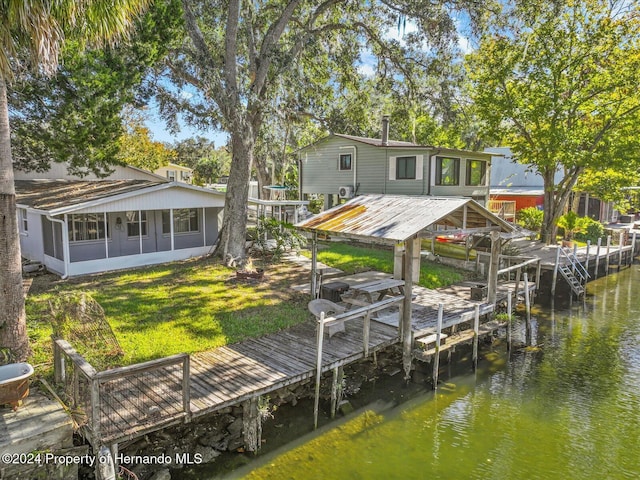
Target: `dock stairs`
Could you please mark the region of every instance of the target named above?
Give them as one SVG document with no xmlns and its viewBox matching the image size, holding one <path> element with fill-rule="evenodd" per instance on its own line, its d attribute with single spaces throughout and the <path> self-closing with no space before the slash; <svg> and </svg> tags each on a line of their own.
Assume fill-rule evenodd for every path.
<svg viewBox="0 0 640 480">
<path fill-rule="evenodd" d="M 562 259 L 562 263 L 558 260 L 557 265 L 558 270 L 562 276 L 569 285 L 573 293 L 579 298 L 585 293 L 585 285 L 589 276 L 589 275 L 584 265 L 579 261 L 574 252 L 569 249 L 558 247 L 558 257 Z"/>
</svg>

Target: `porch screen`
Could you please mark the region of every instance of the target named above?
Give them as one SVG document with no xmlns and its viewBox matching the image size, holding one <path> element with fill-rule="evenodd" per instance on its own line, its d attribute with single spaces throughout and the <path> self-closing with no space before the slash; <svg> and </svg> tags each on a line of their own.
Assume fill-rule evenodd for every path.
<svg viewBox="0 0 640 480">
<path fill-rule="evenodd" d="M 182 233 L 199 232 L 199 224 L 198 209 L 177 209 L 173 211 L 174 225 L 174 233 Z M 171 230 L 170 223 L 170 210 L 163 210 L 162 214 L 163 234 L 170 234 Z"/>
<path fill-rule="evenodd" d="M 69 233 L 69 241 L 72 242 L 96 240 L 104 239 L 108 233 L 105 227 L 104 216 L 103 214 L 71 214 L 68 219 Z"/>
</svg>

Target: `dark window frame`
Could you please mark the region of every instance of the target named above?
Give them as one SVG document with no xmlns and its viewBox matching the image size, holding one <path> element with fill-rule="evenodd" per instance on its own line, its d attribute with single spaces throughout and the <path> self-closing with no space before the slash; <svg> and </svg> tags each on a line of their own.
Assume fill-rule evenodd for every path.
<svg viewBox="0 0 640 480">
<path fill-rule="evenodd" d="M 466 159 L 466 173 L 465 186 L 486 186 L 486 178 L 487 162 L 484 160 L 470 159 Z M 471 183 L 472 173 L 472 164 L 477 163 L 481 165 L 481 175 L 480 179 L 478 183 Z"/>
<path fill-rule="evenodd" d="M 146 210 L 141 212 L 141 221 L 138 220 L 138 211 L 126 211 L 125 216 L 127 220 L 127 234 L 128 238 L 148 237 L 148 230 L 147 225 L 148 219 Z M 142 227 L 142 234 L 140 235 L 139 227 Z"/>
<path fill-rule="evenodd" d="M 396 171 L 395 180 L 415 180 L 417 177 L 417 156 L 413 155 L 414 156 L 406 156 L 396 157 Z M 412 165 L 409 169 L 410 162 L 408 161 L 412 161 Z M 401 169 L 401 164 L 403 165 Z"/>
<path fill-rule="evenodd" d="M 436 168 L 435 185 L 440 186 L 460 186 L 460 158 L 454 157 L 445 157 L 437 156 L 436 159 Z M 453 173 L 451 176 L 448 172 L 446 178 L 450 178 L 453 180 L 450 182 L 443 182 L 443 161 L 453 161 Z"/>
<path fill-rule="evenodd" d="M 353 167 L 353 160 L 352 155 L 351 153 L 347 153 L 345 154 L 340 154 L 339 156 L 338 163 L 338 167 L 339 171 L 351 171 Z M 346 168 L 346 163 L 347 162 L 343 163 L 343 158 L 345 161 L 348 157 L 348 168 Z"/>
</svg>

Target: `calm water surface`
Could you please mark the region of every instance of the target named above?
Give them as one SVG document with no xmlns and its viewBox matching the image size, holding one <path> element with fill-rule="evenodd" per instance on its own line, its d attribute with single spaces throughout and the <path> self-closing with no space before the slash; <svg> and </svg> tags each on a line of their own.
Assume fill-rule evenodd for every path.
<svg viewBox="0 0 640 480">
<path fill-rule="evenodd" d="M 393 408 L 366 408 L 349 418 L 254 461 L 232 476 L 256 479 L 569 479 L 640 479 L 640 267 L 635 267 L 589 284 L 587 301 L 561 309 L 543 309 L 536 311 L 533 343 L 538 346 L 514 353 L 508 361 L 502 345 L 487 354 L 478 372 L 449 377 L 435 395 L 429 392 Z"/>
</svg>

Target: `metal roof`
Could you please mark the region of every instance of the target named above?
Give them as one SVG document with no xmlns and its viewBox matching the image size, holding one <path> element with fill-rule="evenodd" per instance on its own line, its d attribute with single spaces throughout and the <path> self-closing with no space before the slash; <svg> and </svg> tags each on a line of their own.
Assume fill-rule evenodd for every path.
<svg viewBox="0 0 640 480">
<path fill-rule="evenodd" d="M 445 228 L 473 231 L 498 227 L 503 232 L 513 233 L 515 229 L 511 224 L 501 219 L 471 199 L 465 198 L 418 196 L 381 195 L 360 195 L 343 204 L 321 213 L 296 225 L 299 229 L 342 235 L 391 241 L 404 241 L 419 233 L 446 233 Z"/>
</svg>

